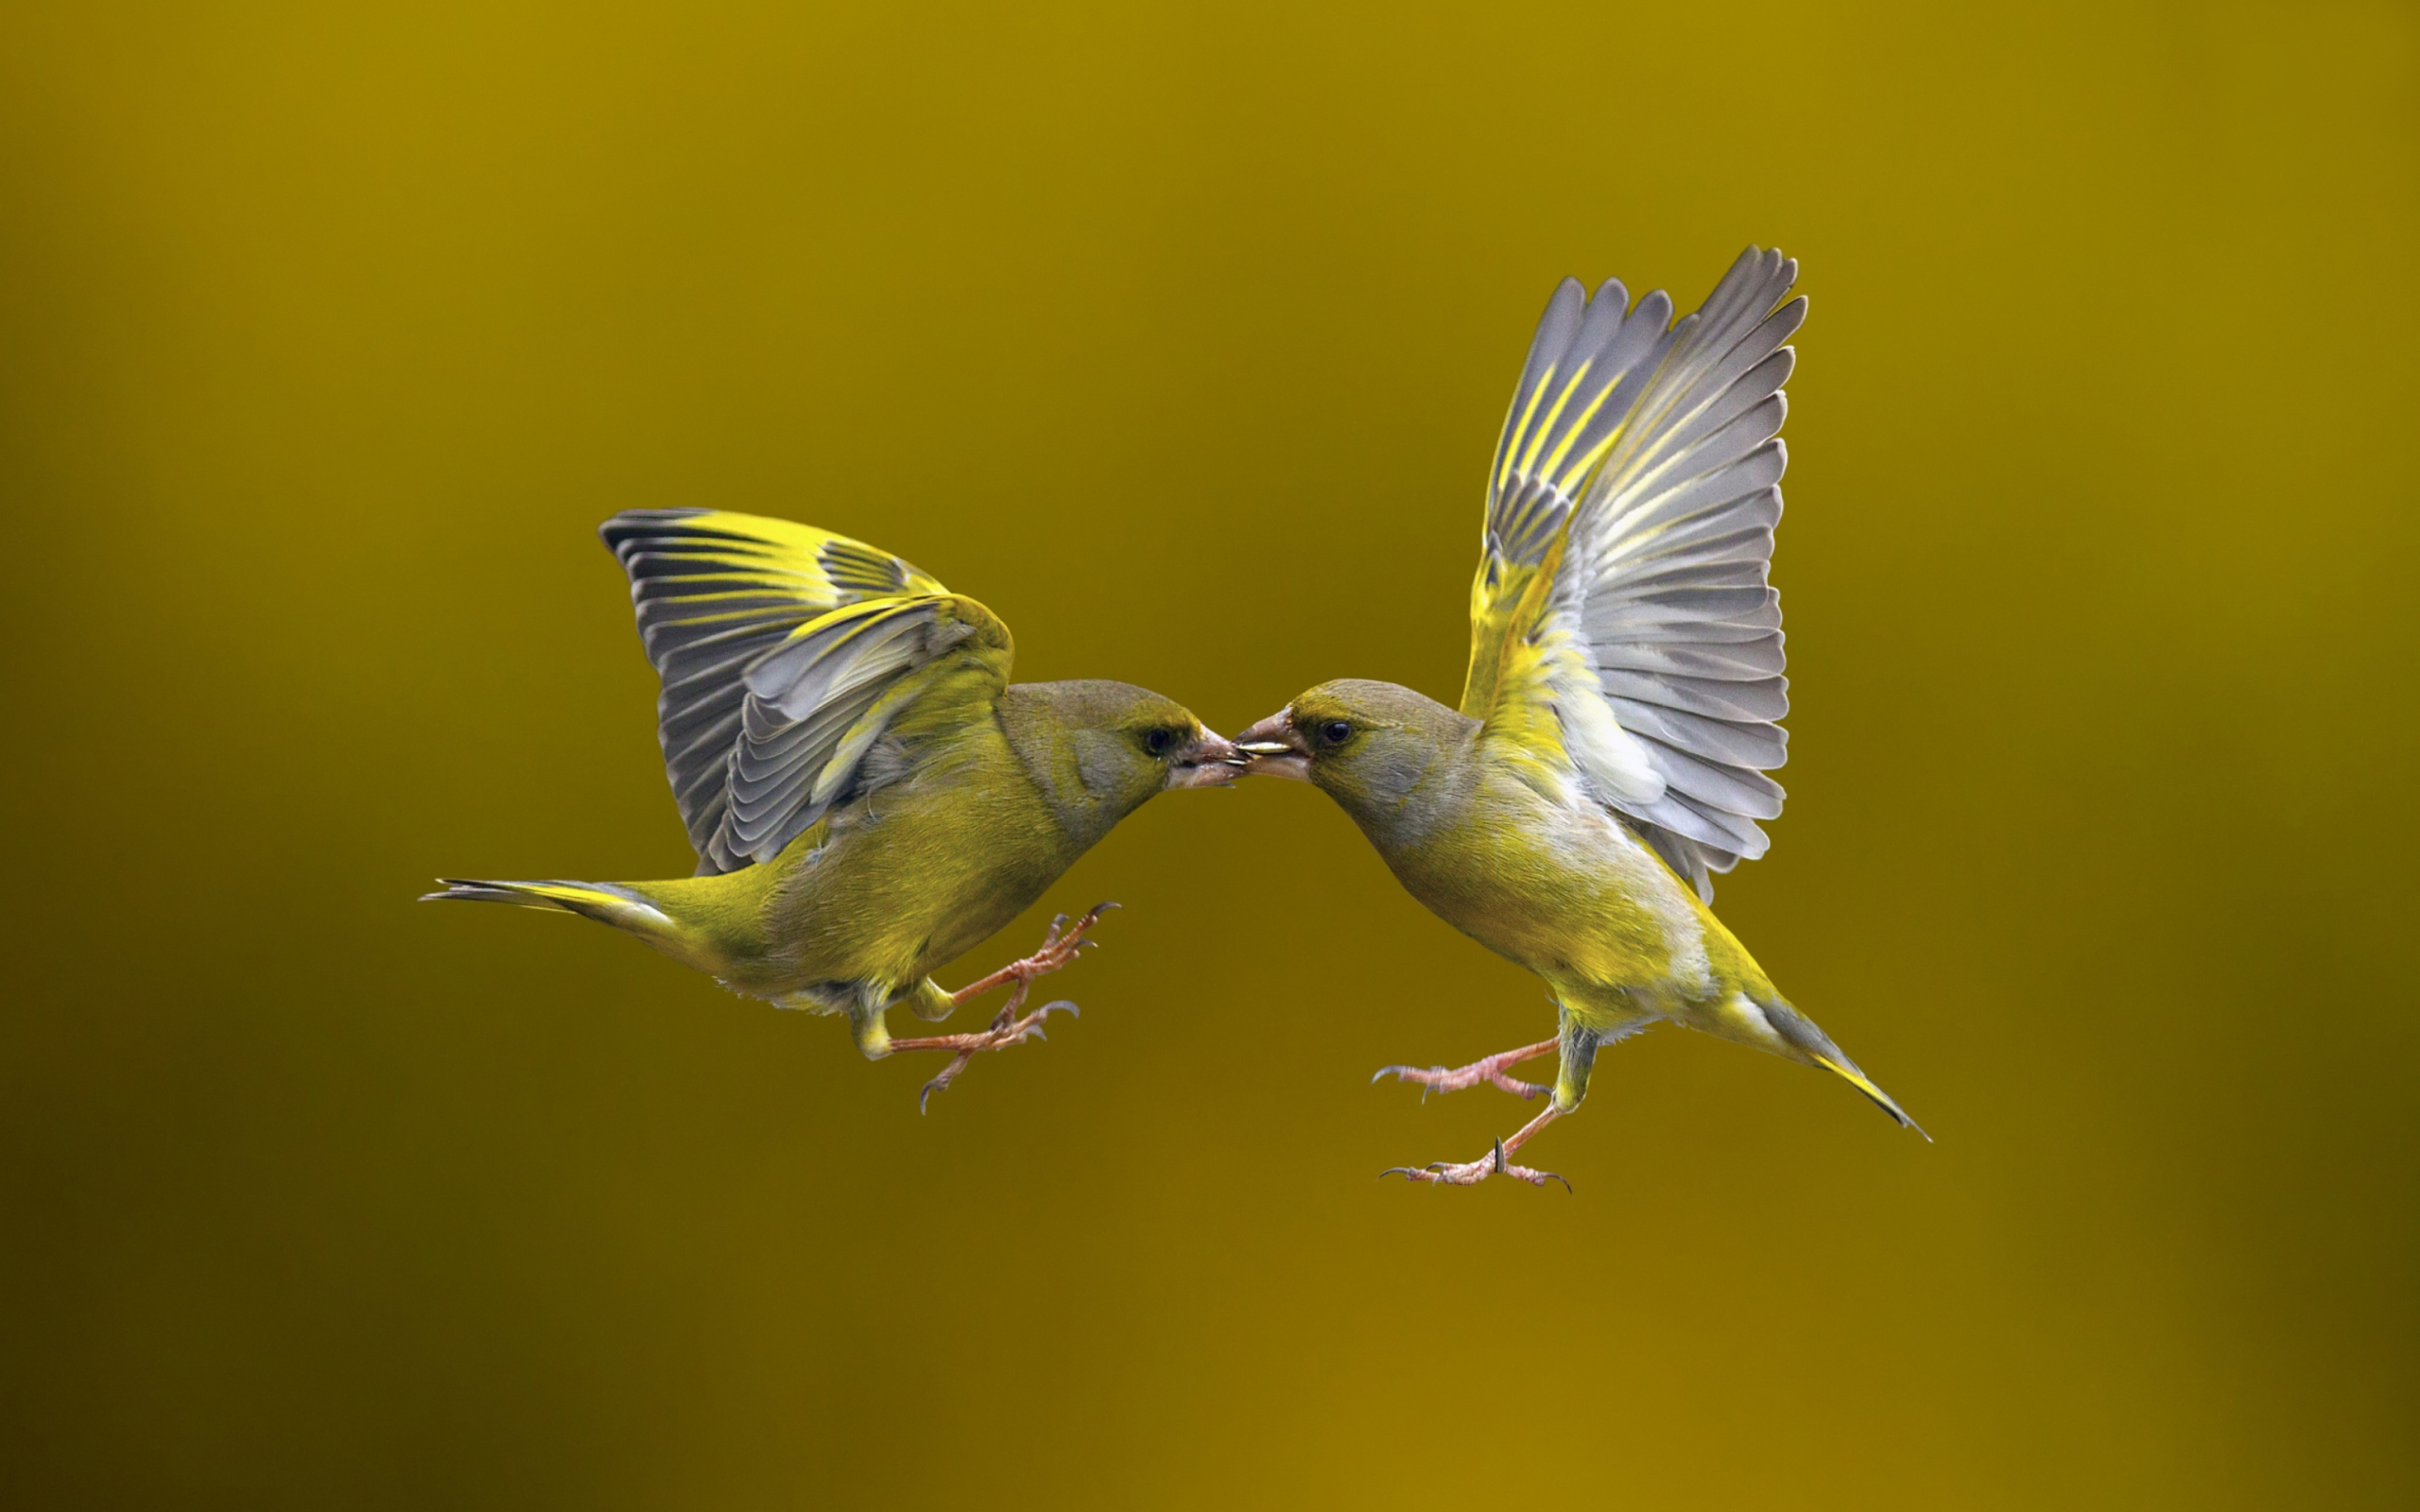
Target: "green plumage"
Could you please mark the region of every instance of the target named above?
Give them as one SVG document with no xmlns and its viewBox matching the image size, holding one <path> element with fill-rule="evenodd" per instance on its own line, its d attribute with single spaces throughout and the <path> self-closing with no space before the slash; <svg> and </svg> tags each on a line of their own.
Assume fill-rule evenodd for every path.
<svg viewBox="0 0 2420 1512">
<path fill-rule="evenodd" d="M 1310 689 L 1290 705 L 1293 727 L 1309 731 L 1308 778 L 1349 814 L 1408 891 L 1457 929 L 1543 978 L 1574 1025 L 1599 1040 L 1616 1039 L 1662 1019 L 1865 1081 L 1853 1061 L 1784 999 L 1744 946 L 1622 821 L 1594 803 L 1580 804 L 1535 775 L 1540 764 L 1506 735 L 1406 688 L 1350 679 Z M 1327 741 L 1320 731 L 1339 724 L 1350 729 L 1342 740 Z M 1567 1111 L 1584 1091 L 1584 1073 L 1564 1101 Z M 1884 1108 L 1904 1121 L 1895 1105 L 1873 1091 Z"/>
<path fill-rule="evenodd" d="M 1548 302 L 1511 404 L 1489 479 L 1487 521 L 1470 601 L 1471 658 L 1460 711 L 1393 684 L 1349 679 L 1319 685 L 1238 738 L 1258 772 L 1307 780 L 1336 799 L 1414 897 L 1462 932 L 1545 979 L 1559 1008 L 1558 1038 L 1451 1071 L 1385 1071 L 1447 1091 L 1484 1081 L 1529 1097 L 1547 1090 L 1505 1076 L 1504 1067 L 1553 1050 L 1561 1061 L 1549 1108 L 1484 1160 L 1406 1173 L 1461 1185 L 1505 1171 L 1540 1183 L 1550 1174 L 1507 1164 L 1505 1156 L 1583 1098 L 1598 1045 L 1664 1020 L 1839 1074 L 1904 1125 L 1908 1118 L 1772 982 L 1711 910 L 1712 876 L 1764 851 L 1762 822 L 1780 814 L 1785 696 L 1778 601 L 1767 579 L 1786 455 L 1777 434 L 1804 299 L 1785 301 L 1796 266 L 1752 247 L 1698 312 L 1676 320 L 1660 291 L 1632 305 L 1616 282 L 1590 300 L 1570 281 Z"/>
<path fill-rule="evenodd" d="M 567 910 L 615 926 L 739 991 L 786 1006 L 847 1013 L 868 1056 L 891 1049 L 883 1011 L 903 1001 L 925 1018 L 945 1017 L 955 1003 L 929 976 L 1013 919 L 1122 818 L 1161 790 L 1225 782 L 1234 752 L 1181 706 L 1146 690 L 1105 680 L 1009 685 L 1010 638 L 989 611 L 871 547 L 796 525 L 733 515 L 669 511 L 617 517 L 605 531 L 631 571 L 650 654 L 666 679 L 662 713 L 667 764 L 701 856 L 698 877 L 632 883 L 455 881 L 431 899 L 500 902 Z"/>
</svg>

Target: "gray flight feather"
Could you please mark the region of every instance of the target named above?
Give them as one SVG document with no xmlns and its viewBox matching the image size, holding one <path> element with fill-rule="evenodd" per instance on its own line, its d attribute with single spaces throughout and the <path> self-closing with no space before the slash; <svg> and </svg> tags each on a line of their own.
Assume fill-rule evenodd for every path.
<svg viewBox="0 0 2420 1512">
<path fill-rule="evenodd" d="M 1784 301 L 1797 266 L 1778 252 L 1749 248 L 1699 310 L 1666 328 L 1670 306 L 1659 290 L 1623 318 L 1595 306 L 1624 297 L 1616 283 L 1584 304 L 1574 283 L 1557 289 L 1531 348 L 1491 478 L 1490 545 L 1512 560 L 1537 560 L 1567 519 L 1569 540 L 1553 586 L 1548 615 L 1585 644 L 1602 701 L 1664 782 L 1651 799 L 1597 788 L 1709 901 L 1712 875 L 1763 853 L 1769 841 L 1756 821 L 1779 816 L 1784 790 L 1764 773 L 1786 760 L 1787 679 L 1778 596 L 1767 583 L 1788 454 L 1779 438 L 1794 352 L 1786 343 L 1805 319 L 1806 300 Z M 1572 399 L 1612 389 L 1582 422 L 1531 400 L 1586 369 Z M 1610 438 L 1583 478 L 1568 476 L 1568 459 Z M 1552 467 L 1566 430 L 1581 438 Z M 1529 531 L 1550 515 L 1547 539 L 1533 541 Z"/>
<path fill-rule="evenodd" d="M 1630 312 L 1624 285 L 1609 280 L 1591 302 L 1577 281 L 1567 279 L 1556 289 L 1540 322 L 1506 419 L 1491 472 L 1484 548 L 1509 562 L 1527 564 L 1540 560 L 1569 515 L 1597 458 L 1654 371 L 1670 342 L 1668 300 L 1658 290 Z"/>
</svg>

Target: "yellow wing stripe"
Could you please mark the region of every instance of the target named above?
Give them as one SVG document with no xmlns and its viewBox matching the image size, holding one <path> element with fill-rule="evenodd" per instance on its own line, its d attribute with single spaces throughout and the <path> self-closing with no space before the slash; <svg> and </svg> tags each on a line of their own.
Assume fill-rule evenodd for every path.
<svg viewBox="0 0 2420 1512">
<path fill-rule="evenodd" d="M 648 554 L 660 560 L 725 568 L 742 572 L 787 571 L 796 576 L 821 578 L 825 576 L 811 555 L 804 555 L 785 549 L 769 549 L 761 551 L 733 549 L 711 551 L 656 551 Z"/>
<path fill-rule="evenodd" d="M 865 601 L 841 607 L 810 620 L 795 628 L 786 639 L 793 642 L 804 639 L 821 630 L 856 619 L 858 623 L 850 626 L 833 644 L 836 650 L 890 619 L 915 610 L 922 604 L 930 602 L 930 597 L 897 597 Z"/>
<path fill-rule="evenodd" d="M 1627 429 L 1627 422 L 1616 426 L 1610 434 L 1577 461 L 1555 483 L 1555 487 L 1566 495 L 1576 496 L 1582 484 L 1593 473 L 1617 443 Z"/>
<path fill-rule="evenodd" d="M 720 599 L 740 598 L 748 600 L 756 607 L 719 612 L 700 612 L 664 620 L 661 625 L 687 627 L 728 622 L 762 622 L 778 617 L 777 612 L 762 606 L 765 595 L 753 593 L 704 595 L 673 599 L 659 599 L 657 603 L 700 604 Z"/>
<path fill-rule="evenodd" d="M 1555 375 L 1555 370 L 1550 368 L 1531 394 L 1529 404 L 1523 413 L 1519 424 L 1512 431 L 1512 442 L 1507 445 L 1505 457 L 1495 480 L 1495 490 L 1500 492 L 1515 465 L 1519 439 L 1529 434 L 1530 423 Z"/>
<path fill-rule="evenodd" d="M 1541 421 L 1536 433 L 1530 440 L 1527 454 L 1522 461 L 1521 470 L 1525 474 L 1534 475 L 1535 463 L 1564 407 L 1584 381 L 1594 360 L 1582 364 L 1559 393 L 1551 409 Z"/>
<path fill-rule="evenodd" d="M 1562 442 L 1547 461 L 1545 471 L 1554 472 L 1596 415 L 1619 385 L 1610 383 L 1603 387 L 1596 397 L 1567 429 Z M 1591 449 L 1578 467 L 1555 480 L 1554 487 L 1566 493 L 1574 492 L 1577 481 L 1583 476 L 1596 460 L 1600 459 L 1611 443 L 1609 439 Z M 1622 427 L 1616 426 L 1616 436 Z"/>
</svg>

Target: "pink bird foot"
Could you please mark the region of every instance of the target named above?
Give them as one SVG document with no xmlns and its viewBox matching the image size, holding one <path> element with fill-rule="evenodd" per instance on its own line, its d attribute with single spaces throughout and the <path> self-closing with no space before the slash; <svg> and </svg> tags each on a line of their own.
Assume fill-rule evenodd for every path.
<svg viewBox="0 0 2420 1512">
<path fill-rule="evenodd" d="M 952 1005 L 961 1004 L 1007 982 L 1015 982 L 1021 990 L 1038 977 L 1068 966 L 1087 943 L 1098 949 L 1098 942 L 1087 942 L 1085 936 L 1106 911 L 1120 906 L 1113 902 L 1104 902 L 1088 910 L 1071 925 L 1063 913 L 1053 919 L 1041 947 L 1035 953 L 950 994 Z"/>
<path fill-rule="evenodd" d="M 950 1053 L 953 1058 L 919 1091 L 919 1110 L 923 1113 L 933 1092 L 946 1089 L 967 1067 L 977 1054 L 1009 1048 L 1031 1039 L 1046 1040 L 1044 1024 L 1050 1012 L 1063 1010 L 1079 1017 L 1080 1011 L 1073 1002 L 1055 1001 L 1021 1017 L 1015 1016 L 1027 993 L 1028 984 L 1020 981 L 1009 1001 L 985 1032 L 893 1039 L 887 1047 L 890 1053 L 912 1051 L 939 1051 Z"/>
<path fill-rule="evenodd" d="M 1470 1187 L 1493 1176 L 1506 1176 L 1542 1187 L 1549 1180 L 1562 1182 L 1569 1192 L 1572 1185 L 1558 1174 L 1509 1162 L 1507 1157 L 1560 1115 L 1551 1105 L 1511 1137 L 1498 1139 L 1491 1155 L 1467 1163 L 1433 1162 L 1422 1168 L 1395 1167 L 1381 1173 L 1381 1177 L 1401 1174 L 1413 1182 Z"/>
<path fill-rule="evenodd" d="M 1041 947 L 1034 953 L 950 995 L 953 1006 L 1006 983 L 1015 984 L 1006 1003 L 984 1032 L 890 1039 L 884 1053 L 936 1051 L 949 1054 L 952 1059 L 919 1091 L 919 1112 L 925 1110 L 932 1093 L 946 1089 L 969 1065 L 976 1055 L 1009 1048 L 1031 1039 L 1047 1040 L 1044 1025 L 1050 1012 L 1063 1010 L 1079 1017 L 1081 1010 L 1071 1001 L 1054 1001 L 1020 1018 L 1019 1013 L 1034 980 L 1070 964 L 1087 943 L 1086 934 L 1115 903 L 1106 902 L 1093 907 L 1071 924 L 1063 913 L 1053 919 Z"/>
</svg>

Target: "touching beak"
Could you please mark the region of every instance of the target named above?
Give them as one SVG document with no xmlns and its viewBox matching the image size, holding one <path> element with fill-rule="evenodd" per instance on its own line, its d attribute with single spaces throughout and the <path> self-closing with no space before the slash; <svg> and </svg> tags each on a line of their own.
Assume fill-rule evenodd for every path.
<svg viewBox="0 0 2420 1512">
<path fill-rule="evenodd" d="M 1165 789 L 1229 785 L 1249 765 L 1232 743 L 1205 728 L 1198 739 L 1177 752 L 1170 764 Z"/>
<path fill-rule="evenodd" d="M 1292 727 L 1289 709 L 1263 720 L 1242 732 L 1235 747 L 1248 761 L 1248 772 L 1253 774 L 1308 782 L 1311 758 L 1310 749 Z"/>
</svg>

